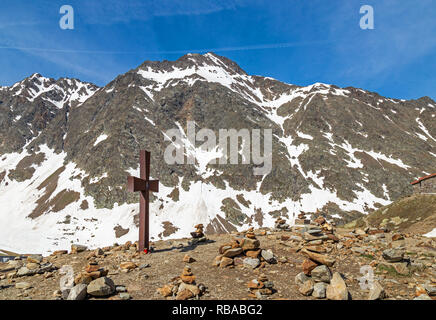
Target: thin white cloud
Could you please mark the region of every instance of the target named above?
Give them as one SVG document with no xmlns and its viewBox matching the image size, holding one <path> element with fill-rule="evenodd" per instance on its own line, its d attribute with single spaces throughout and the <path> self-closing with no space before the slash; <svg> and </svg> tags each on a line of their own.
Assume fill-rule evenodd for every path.
<svg viewBox="0 0 436 320">
<path fill-rule="evenodd" d="M 142 50 L 132 51 L 124 51 L 102 50 L 87 50 L 67 49 L 45 48 L 30 47 L 10 46 L 0 46 L 0 49 L 21 50 L 31 52 L 51 52 L 55 53 L 100 54 L 118 54 L 122 55 L 127 54 L 179 54 L 199 52 L 217 52 L 240 51 L 256 50 L 269 49 L 282 48 L 299 47 L 315 45 L 332 43 L 332 41 L 326 40 L 322 40 L 318 41 L 293 42 L 277 43 L 253 45 L 237 46 L 225 47 L 203 48 L 201 49 L 197 48 L 174 50 L 140 51 Z"/>
</svg>

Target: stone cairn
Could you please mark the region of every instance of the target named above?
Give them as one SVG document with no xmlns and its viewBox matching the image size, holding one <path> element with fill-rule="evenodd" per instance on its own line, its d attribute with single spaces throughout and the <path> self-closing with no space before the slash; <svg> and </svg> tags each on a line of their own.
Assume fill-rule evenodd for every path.
<svg viewBox="0 0 436 320">
<path fill-rule="evenodd" d="M 295 224 L 297 225 L 301 225 L 310 224 L 311 220 L 306 218 L 306 214 L 304 213 L 300 213 L 297 217 L 296 221 L 295 219 Z"/>
<path fill-rule="evenodd" d="M 249 292 L 249 297 L 254 298 L 261 299 L 265 299 L 269 296 L 270 296 L 277 291 L 274 289 L 274 285 L 272 281 L 268 281 L 268 279 L 265 274 L 261 274 L 257 279 L 254 279 L 247 283 L 247 285 Z"/>
<path fill-rule="evenodd" d="M 286 231 L 290 230 L 290 228 L 289 224 L 287 224 L 285 220 L 279 217 L 279 218 L 276 219 L 275 224 L 275 229 L 278 231 Z"/>
<path fill-rule="evenodd" d="M 116 298 L 124 300 L 131 299 L 124 286 L 116 286 L 113 281 L 107 276 L 109 271 L 99 266 L 97 259 L 103 259 L 110 249 L 115 251 L 118 247 L 108 247 L 103 249 L 99 248 L 92 251 L 87 254 L 88 265 L 81 271 L 76 276 L 70 266 L 63 266 L 60 270 L 60 274 L 65 276 L 61 280 L 61 288 L 53 294 L 56 298 L 66 300 L 83 300 L 89 297 L 105 297 L 112 296 L 110 299 Z M 75 254 L 87 251 L 86 246 L 72 244 L 70 254 Z M 137 267 L 133 262 L 123 262 L 120 266 L 120 271 L 130 270 Z M 133 246 L 129 241 L 124 246 L 118 246 L 126 250 Z M 119 297 L 113 297 L 114 293 L 119 293 Z M 55 254 L 66 254 L 63 252 L 59 252 Z"/>
<path fill-rule="evenodd" d="M 202 242 L 206 242 L 207 240 L 206 235 L 205 237 L 204 232 L 203 230 L 204 228 L 203 224 L 198 224 L 193 227 L 196 229 L 194 232 L 191 232 L 192 239 L 189 242 L 190 245 L 193 245 Z"/>
<path fill-rule="evenodd" d="M 167 284 L 162 287 L 157 289 L 157 292 L 166 298 L 168 297 L 172 297 L 178 300 L 199 299 L 206 291 L 206 287 L 202 284 L 197 285 L 195 280 L 197 276 L 193 275 L 193 274 L 190 266 L 185 266 L 180 276 L 174 278 Z"/>
<path fill-rule="evenodd" d="M 219 247 L 219 255 L 215 257 L 212 265 L 223 268 L 228 267 L 232 267 L 242 265 L 254 269 L 258 267 L 263 268 L 267 262 L 271 264 L 277 263 L 277 259 L 271 250 L 262 250 L 260 247 L 260 241 L 256 237 L 253 228 L 249 228 L 244 234 L 243 238 L 235 238 L 230 242 Z"/>
<path fill-rule="evenodd" d="M 295 282 L 299 287 L 299 292 L 306 296 L 311 296 L 318 299 L 322 299 L 326 298 L 330 300 L 349 300 L 349 293 L 346 285 L 341 275 L 337 272 L 332 273 L 330 269 L 335 263 L 335 259 L 328 254 L 332 249 L 325 243 L 332 243 L 340 241 L 334 234 L 333 227 L 328 223 L 324 217 L 320 216 L 315 219 L 313 223 L 305 221 L 304 226 L 299 230 L 304 244 L 297 250 L 306 257 L 301 266 L 303 272 L 299 273 L 295 278 Z M 303 215 L 299 214 L 299 219 Z"/>
<path fill-rule="evenodd" d="M 76 285 L 81 284 L 85 284 L 87 285 L 96 279 L 107 276 L 108 272 L 108 270 L 101 268 L 95 260 L 91 260 L 85 268 L 75 276 L 74 280 L 74 284 Z"/>
</svg>

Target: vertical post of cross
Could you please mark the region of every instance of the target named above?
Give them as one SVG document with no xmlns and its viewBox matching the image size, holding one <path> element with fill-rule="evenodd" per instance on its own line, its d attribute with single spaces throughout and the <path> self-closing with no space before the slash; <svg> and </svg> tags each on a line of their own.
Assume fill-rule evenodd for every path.
<svg viewBox="0 0 436 320">
<path fill-rule="evenodd" d="M 150 180 L 150 153 L 145 150 L 140 150 L 140 178 L 128 176 L 128 191 L 133 192 L 140 192 L 139 228 L 139 237 L 138 248 L 139 252 L 150 251 L 149 236 L 149 191 L 158 192 L 159 180 Z"/>
<path fill-rule="evenodd" d="M 148 183 L 150 171 L 149 169 L 150 163 L 150 153 L 144 150 L 140 150 L 140 178 L 146 181 L 145 190 L 140 192 L 140 204 L 139 227 L 139 251 L 142 252 L 146 248 L 149 252 L 149 204 Z"/>
</svg>

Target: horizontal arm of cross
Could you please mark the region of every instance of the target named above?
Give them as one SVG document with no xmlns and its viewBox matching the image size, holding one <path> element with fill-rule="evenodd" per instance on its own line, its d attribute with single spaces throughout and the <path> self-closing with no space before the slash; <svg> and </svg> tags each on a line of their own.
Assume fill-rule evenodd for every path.
<svg viewBox="0 0 436 320">
<path fill-rule="evenodd" d="M 129 192 L 150 191 L 155 192 L 159 192 L 159 181 L 157 180 L 149 180 L 149 181 L 135 177 L 129 175 L 128 180 L 128 190 Z M 148 187 L 147 189 L 147 185 L 148 183 Z"/>
</svg>

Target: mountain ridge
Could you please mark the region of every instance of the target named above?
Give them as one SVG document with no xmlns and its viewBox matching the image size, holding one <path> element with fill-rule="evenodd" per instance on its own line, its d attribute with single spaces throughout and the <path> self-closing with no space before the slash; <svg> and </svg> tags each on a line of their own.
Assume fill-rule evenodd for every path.
<svg viewBox="0 0 436 320">
<path fill-rule="evenodd" d="M 374 93 L 350 87 L 344 88 L 318 83 L 305 87 L 288 84 L 269 78 L 249 75 L 233 62 L 211 53 L 202 55 L 186 55 L 175 61 L 146 62 L 111 81 L 105 87 L 64 81 L 60 91 L 50 80 L 40 80 L 41 93 L 32 91 L 16 94 L 0 89 L 0 123 L 4 129 L 0 131 L 0 189 L 0 203 L 8 212 L 0 215 L 0 220 L 7 221 L 4 215 L 14 213 L 18 227 L 27 226 L 36 240 L 41 233 L 49 233 L 39 247 L 53 248 L 70 241 L 85 241 L 92 246 L 118 240 L 136 239 L 137 195 L 127 195 L 125 188 L 125 176 L 137 174 L 138 150 L 144 148 L 152 152 L 151 175 L 161 180 L 161 192 L 152 197 L 152 226 L 154 238 L 182 237 L 188 234 L 194 222 L 204 223 L 209 232 L 226 232 L 248 226 L 272 225 L 275 218 L 280 216 L 293 223 L 298 212 L 323 211 L 332 219 L 348 221 L 411 192 L 409 182 L 435 168 L 436 146 L 434 122 L 436 103 L 429 98 L 410 100 L 389 99 Z M 273 168 L 270 174 L 260 177 L 252 176 L 253 165 L 199 165 L 204 152 L 198 144 L 190 147 L 197 160 L 195 165 L 168 165 L 162 161 L 164 149 L 168 144 L 163 133 L 174 128 L 187 132 L 187 121 L 194 121 L 198 129 L 207 127 L 218 133 L 219 129 L 271 129 L 273 133 Z M 18 191 L 26 195 L 16 201 L 29 201 L 28 207 L 11 206 L 7 198 Z M 16 242 L 13 229 L 4 237 Z M 37 96 L 29 101 L 28 92 Z M 105 231 L 95 231 L 97 226 Z"/>
</svg>

